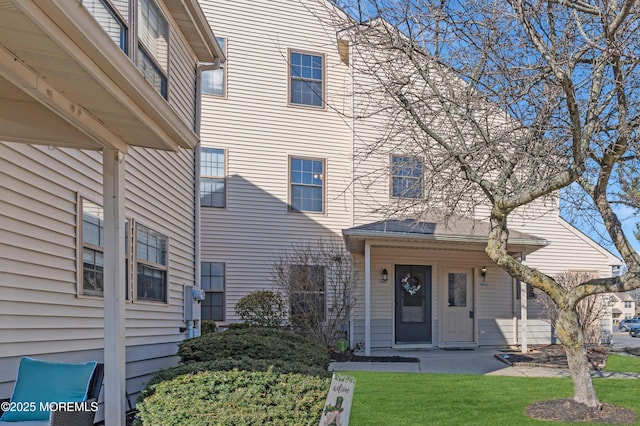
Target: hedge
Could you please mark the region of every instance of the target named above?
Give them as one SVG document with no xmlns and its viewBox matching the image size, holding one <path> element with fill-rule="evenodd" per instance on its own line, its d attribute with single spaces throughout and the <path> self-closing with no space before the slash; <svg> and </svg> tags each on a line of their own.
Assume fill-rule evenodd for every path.
<svg viewBox="0 0 640 426">
<path fill-rule="evenodd" d="M 281 360 L 291 363 L 317 367 L 327 370 L 330 360 L 327 348 L 304 337 L 285 330 L 251 327 L 253 328 L 228 330 L 224 332 L 208 334 L 197 338 L 184 341 L 179 346 L 178 354 L 183 364 L 194 362 L 204 362 L 243 357 L 265 360 Z"/>
<path fill-rule="evenodd" d="M 138 424 L 170 426 L 238 425 L 318 425 L 331 379 L 298 374 L 286 374 L 273 371 L 262 372 L 234 371 L 205 371 L 194 374 L 181 375 L 153 386 L 153 394 L 138 404 Z"/>
</svg>

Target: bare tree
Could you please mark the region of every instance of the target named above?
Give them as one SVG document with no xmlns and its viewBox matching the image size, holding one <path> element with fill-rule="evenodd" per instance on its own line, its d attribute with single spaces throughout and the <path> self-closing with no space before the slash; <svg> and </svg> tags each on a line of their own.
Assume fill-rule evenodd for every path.
<svg viewBox="0 0 640 426">
<path fill-rule="evenodd" d="M 637 0 L 604 0 L 597 3 L 579 0 L 433 1 L 384 0 L 335 2 L 346 13 L 336 12 L 331 27 L 345 29 L 337 35 L 350 41 L 354 88 L 354 125 L 380 131 L 377 139 L 362 137 L 355 152 L 357 165 L 378 159 L 381 165 L 395 149 L 424 156 L 423 198 L 383 205 L 378 209 L 389 215 L 405 214 L 418 217 L 436 210 L 446 217 L 462 213 L 474 214 L 481 205 L 490 208 L 486 252 L 491 259 L 515 278 L 545 293 L 558 308 L 555 333 L 564 345 L 574 385 L 574 400 L 592 407 L 600 406 L 590 375 L 584 339 L 577 308 L 581 301 L 594 294 L 629 291 L 640 287 L 640 257 L 629 242 L 612 207 L 612 194 L 619 193 L 621 176 L 638 167 L 638 125 L 640 121 L 640 27 L 640 10 Z M 554 278 L 524 265 L 509 253 L 509 219 L 516 211 L 539 212 L 549 200 L 568 187 L 578 191 L 602 221 L 629 271 L 617 277 L 592 279 L 568 289 Z M 364 188 L 375 179 L 375 167 L 356 177 Z"/>
<path fill-rule="evenodd" d="M 576 309 L 578 320 L 584 339 L 586 345 L 591 346 L 599 345 L 602 340 L 601 320 L 609 315 L 609 310 L 610 304 L 608 295 L 604 294 L 597 294 L 586 297 L 577 304 Z M 557 283 L 561 285 L 564 289 L 568 291 L 594 278 L 594 274 L 587 272 L 570 272 L 562 273 L 554 277 Z M 558 306 L 552 301 L 548 295 L 542 292 L 541 297 L 537 298 L 537 302 L 542 305 L 542 318 L 549 322 L 551 326 L 555 329 L 559 314 Z"/>
<path fill-rule="evenodd" d="M 274 286 L 285 296 L 289 303 L 289 320 L 294 330 L 330 347 L 339 339 L 346 337 L 351 310 L 355 303 L 355 288 L 357 280 L 350 253 L 346 249 L 341 241 L 332 239 L 314 242 L 293 244 L 275 259 L 272 270 Z"/>
</svg>

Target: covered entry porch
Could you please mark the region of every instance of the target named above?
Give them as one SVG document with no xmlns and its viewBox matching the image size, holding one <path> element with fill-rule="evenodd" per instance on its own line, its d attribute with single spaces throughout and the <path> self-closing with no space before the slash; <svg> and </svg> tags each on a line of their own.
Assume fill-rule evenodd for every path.
<svg viewBox="0 0 640 426">
<path fill-rule="evenodd" d="M 348 248 L 353 255 L 361 278 L 356 305 L 350 325 L 350 342 L 353 347 L 362 347 L 368 356 L 374 348 L 467 348 L 481 346 L 503 346 L 514 344 L 518 339 L 518 313 L 526 322 L 526 296 L 522 305 L 517 298 L 515 281 L 505 272 L 493 264 L 484 251 L 488 230 L 488 223 L 477 220 L 458 218 L 446 222 L 417 222 L 413 220 L 394 220 L 380 221 L 344 230 L 343 235 Z M 526 255 L 546 245 L 546 241 L 527 234 L 512 232 L 509 247 L 511 254 L 523 260 Z"/>
</svg>

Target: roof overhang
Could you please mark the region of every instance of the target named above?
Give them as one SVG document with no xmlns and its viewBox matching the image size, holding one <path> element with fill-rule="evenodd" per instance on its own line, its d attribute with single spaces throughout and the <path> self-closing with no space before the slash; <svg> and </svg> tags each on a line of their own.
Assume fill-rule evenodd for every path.
<svg viewBox="0 0 640 426">
<path fill-rule="evenodd" d="M 198 138 L 194 130 L 147 81 L 127 55 L 114 43 L 79 1 L 54 1 L 14 0 L 0 2 L 0 114 L 0 140 L 86 149 L 115 148 L 125 152 L 129 145 L 166 150 L 190 149 L 196 146 Z M 198 57 L 194 63 L 200 60 L 209 61 L 221 53 L 199 7 L 191 0 L 169 1 L 179 15 L 179 24 L 185 31 L 199 34 L 190 41 Z"/>
<path fill-rule="evenodd" d="M 484 251 L 487 245 L 488 237 L 488 224 L 484 222 L 475 220 L 458 218 L 454 221 L 446 223 L 442 222 L 437 223 L 406 221 L 382 221 L 343 230 L 343 235 L 347 248 L 353 253 L 363 253 L 365 242 L 373 246 L 394 247 L 409 247 L 425 249 L 479 251 Z M 529 254 L 549 244 L 546 240 L 512 230 L 508 243 L 509 252 L 515 254 L 520 253 Z"/>
</svg>

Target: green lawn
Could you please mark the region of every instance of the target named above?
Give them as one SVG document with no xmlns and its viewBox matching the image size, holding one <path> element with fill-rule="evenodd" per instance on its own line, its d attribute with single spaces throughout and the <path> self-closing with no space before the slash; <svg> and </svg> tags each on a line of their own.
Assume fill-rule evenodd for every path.
<svg viewBox="0 0 640 426">
<path fill-rule="evenodd" d="M 640 358 L 622 355 L 610 354 L 607 358 L 606 366 L 605 367 L 605 371 L 612 372 L 640 373 Z"/>
<path fill-rule="evenodd" d="M 561 424 L 531 420 L 524 413 L 525 407 L 534 401 L 572 397 L 572 384 L 570 379 L 548 378 L 531 378 L 465 375 L 425 374 L 366 372 L 350 372 L 357 380 L 350 420 L 350 426 L 391 425 L 496 425 Z M 604 402 L 626 407 L 640 413 L 640 400 L 638 396 L 638 381 L 630 379 L 596 379 L 594 382 L 600 399 Z"/>
</svg>

